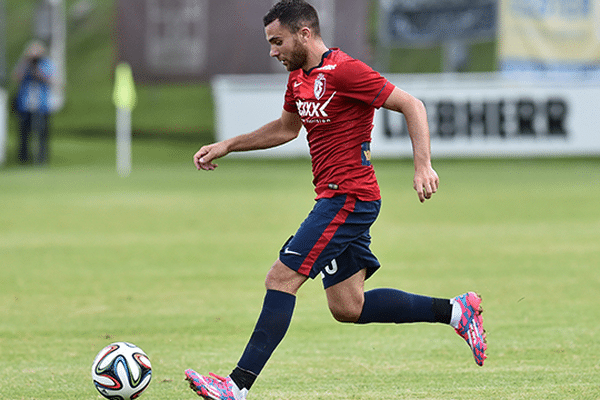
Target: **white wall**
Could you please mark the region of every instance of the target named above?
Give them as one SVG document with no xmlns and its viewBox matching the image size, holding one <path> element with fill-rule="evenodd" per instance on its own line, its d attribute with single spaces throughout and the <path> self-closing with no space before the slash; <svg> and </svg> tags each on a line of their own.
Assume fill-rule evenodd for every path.
<svg viewBox="0 0 600 400">
<path fill-rule="evenodd" d="M 600 114 L 597 110 L 597 102 L 600 97 L 600 82 L 596 80 L 589 81 L 562 76 L 542 77 L 524 76 L 519 79 L 497 74 L 441 74 L 437 75 L 387 75 L 390 82 L 421 99 L 427 106 L 434 157 L 539 156 L 559 156 L 600 155 Z M 212 81 L 215 98 L 217 139 L 221 140 L 250 131 L 280 116 L 287 79 L 287 74 L 275 75 L 218 76 Z M 411 157 L 412 151 L 402 116 L 382 109 L 376 113 L 372 147 L 373 157 Z M 282 157 L 308 155 L 304 129 L 301 137 L 279 148 L 245 154 L 252 156 Z"/>
</svg>

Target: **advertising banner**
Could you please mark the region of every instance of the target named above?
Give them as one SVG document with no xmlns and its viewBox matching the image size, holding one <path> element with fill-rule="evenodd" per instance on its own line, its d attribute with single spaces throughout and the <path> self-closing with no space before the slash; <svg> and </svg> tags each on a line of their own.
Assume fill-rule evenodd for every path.
<svg viewBox="0 0 600 400">
<path fill-rule="evenodd" d="M 490 74 L 444 74 L 440 75 L 391 75 L 387 77 L 392 83 L 422 100 L 427 107 L 433 157 L 477 157 L 500 156 L 514 157 L 600 155 L 600 115 L 597 111 L 597 101 L 600 97 L 600 82 L 525 80 L 511 80 L 502 75 Z M 221 140 L 253 130 L 281 116 L 287 75 L 219 76 L 212 81 L 215 101 L 217 139 Z M 372 146 L 373 157 L 412 157 L 412 148 L 404 119 L 401 114 L 382 109 L 376 112 Z M 304 129 L 299 138 L 278 148 L 255 152 L 235 154 L 266 157 L 309 156 Z"/>
<path fill-rule="evenodd" d="M 490 39 L 496 36 L 497 0 L 381 0 L 380 5 L 380 39 L 387 45 L 409 46 L 413 47 L 428 46 L 455 39 Z"/>
<path fill-rule="evenodd" d="M 583 71 L 600 69 L 600 3 L 596 0 L 500 0 L 500 20 L 498 37 L 500 69 L 506 71 L 540 70 L 561 71 Z"/>
</svg>

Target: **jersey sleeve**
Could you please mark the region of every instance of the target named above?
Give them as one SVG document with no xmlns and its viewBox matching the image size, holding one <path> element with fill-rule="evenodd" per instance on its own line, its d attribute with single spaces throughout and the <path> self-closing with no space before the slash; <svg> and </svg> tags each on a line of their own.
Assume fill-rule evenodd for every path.
<svg viewBox="0 0 600 400">
<path fill-rule="evenodd" d="M 292 113 L 297 113 L 298 111 L 292 89 L 292 73 L 288 78 L 287 88 L 286 90 L 283 108 L 284 108 L 285 111 Z"/>
<path fill-rule="evenodd" d="M 355 59 L 344 63 L 338 67 L 338 86 L 341 90 L 343 95 L 363 102 L 376 108 L 381 108 L 396 86 L 394 85 L 376 71 L 361 61 Z"/>
</svg>

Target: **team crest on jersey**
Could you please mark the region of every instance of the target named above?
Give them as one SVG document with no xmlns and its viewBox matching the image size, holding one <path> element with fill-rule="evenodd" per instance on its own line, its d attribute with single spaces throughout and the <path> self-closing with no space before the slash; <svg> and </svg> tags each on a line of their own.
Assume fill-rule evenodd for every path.
<svg viewBox="0 0 600 400">
<path fill-rule="evenodd" d="M 325 93 L 326 89 L 326 80 L 325 76 L 322 72 L 321 74 L 319 74 L 315 82 L 314 87 L 314 94 L 317 100 L 321 99 Z"/>
</svg>

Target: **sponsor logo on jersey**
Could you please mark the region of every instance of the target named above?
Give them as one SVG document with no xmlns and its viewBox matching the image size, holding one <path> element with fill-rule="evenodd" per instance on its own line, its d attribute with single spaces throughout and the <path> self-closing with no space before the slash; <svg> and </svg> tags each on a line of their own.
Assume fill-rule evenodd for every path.
<svg viewBox="0 0 600 400">
<path fill-rule="evenodd" d="M 322 72 L 321 74 L 319 74 L 315 81 L 314 88 L 314 94 L 317 100 L 321 99 L 325 93 L 326 89 L 326 80 L 325 76 Z"/>
<path fill-rule="evenodd" d="M 307 101 L 297 100 L 296 104 L 300 117 L 304 119 L 307 118 L 325 118 L 330 117 L 326 111 L 327 106 L 328 106 L 338 91 L 335 91 L 325 103 L 318 102 L 312 101 Z M 312 121 L 315 122 L 320 122 L 322 121 Z M 328 120 L 323 122 L 330 122 Z M 310 120 L 305 122 L 311 122 Z"/>
</svg>

